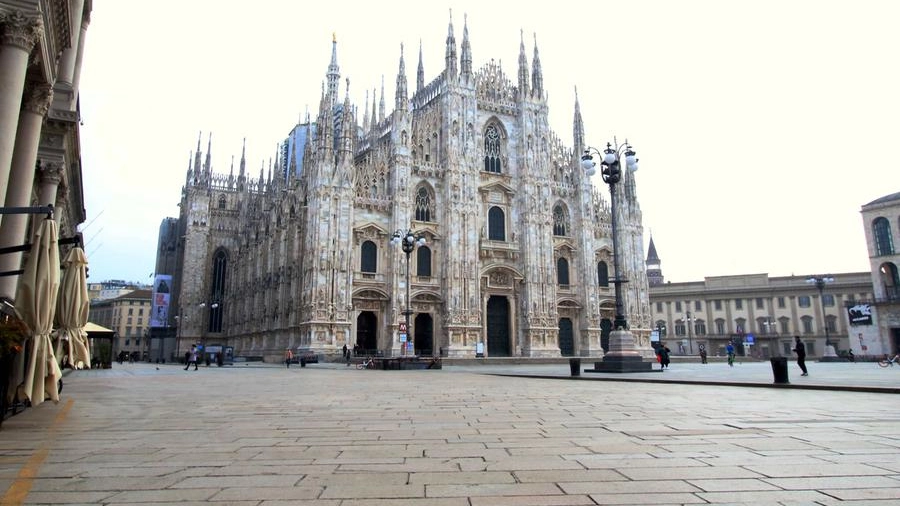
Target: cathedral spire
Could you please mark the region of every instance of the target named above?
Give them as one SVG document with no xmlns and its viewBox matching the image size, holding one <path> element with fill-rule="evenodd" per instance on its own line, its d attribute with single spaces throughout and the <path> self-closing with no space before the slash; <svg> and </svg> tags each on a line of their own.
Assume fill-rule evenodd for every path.
<svg viewBox="0 0 900 506">
<path fill-rule="evenodd" d="M 372 105 L 372 109 L 371 130 L 374 132 L 378 123 L 377 111 L 376 107 L 377 107 L 376 101 L 375 103 L 376 90 L 377 89 L 373 88 L 372 92 L 373 100 Z"/>
<path fill-rule="evenodd" d="M 472 79 L 472 58 L 467 25 L 467 16 L 464 14 L 464 20 L 463 39 L 461 47 L 461 80 L 468 82 Z"/>
<path fill-rule="evenodd" d="M 195 153 L 195 158 L 193 170 L 196 179 L 200 174 L 202 169 L 201 162 L 201 147 L 202 131 L 200 131 L 198 135 L 197 147 Z"/>
<path fill-rule="evenodd" d="M 403 44 L 401 42 L 401 52 L 395 92 L 395 111 L 406 111 L 408 99 L 407 82 L 405 71 L 404 50 Z M 421 69 L 421 49 L 420 52 L 420 73 Z"/>
<path fill-rule="evenodd" d="M 424 71 L 422 49 L 422 42 L 420 38 L 418 66 L 417 75 L 416 92 L 419 92 L 424 86 Z M 401 62 L 402 60 L 402 45 L 401 47 Z"/>
<path fill-rule="evenodd" d="M 520 49 L 518 61 L 518 84 L 520 96 L 524 98 L 529 95 L 528 88 L 529 74 L 527 60 L 525 52 L 524 39 L 524 31 L 520 29 Z"/>
<path fill-rule="evenodd" d="M 575 107 L 573 125 L 574 154 L 576 158 L 576 161 L 579 161 L 585 145 L 584 142 L 584 128 L 577 91 L 577 85 L 575 88 Z"/>
<path fill-rule="evenodd" d="M 544 94 L 543 89 L 543 79 L 541 66 L 536 38 L 536 33 L 534 36 L 534 53 L 532 65 L 532 93 L 535 98 L 542 99 Z"/>
<path fill-rule="evenodd" d="M 240 161 L 239 170 L 239 179 L 243 181 L 246 175 L 246 138 L 243 138 L 242 153 Z"/>
<path fill-rule="evenodd" d="M 336 39 L 336 34 L 333 34 L 332 51 L 331 61 L 328 67 L 327 77 L 328 85 L 328 94 L 330 98 L 330 102 L 332 106 L 336 104 L 340 76 L 340 72 L 337 60 L 336 48 L 337 44 Z"/>
<path fill-rule="evenodd" d="M 205 162 L 204 167 L 204 177 L 209 184 L 211 176 L 211 139 L 212 135 L 210 131 L 208 139 L 208 146 L 206 154 Z"/>
<path fill-rule="evenodd" d="M 363 125 L 368 125 L 370 121 L 369 114 L 369 92 L 370 91 L 366 90 L 365 95 L 365 101 L 363 121 Z M 373 99 L 374 101 L 374 96 Z"/>
<path fill-rule="evenodd" d="M 380 94 L 379 111 L 379 122 L 383 121 L 385 117 L 385 111 L 384 88 L 384 75 L 382 75 L 381 90 Z"/>
<path fill-rule="evenodd" d="M 349 77 L 346 80 L 346 94 L 343 106 L 343 112 L 341 129 L 339 143 L 340 141 L 340 151 L 339 156 L 350 164 L 352 164 L 352 151 L 354 131 L 353 124 L 354 122 L 351 115 L 351 110 L 349 90 Z"/>
<path fill-rule="evenodd" d="M 446 41 L 445 64 L 445 77 L 448 81 L 453 80 L 458 77 L 457 58 L 456 45 L 452 20 L 452 9 L 450 15 L 450 21 L 448 27 L 448 35 Z"/>
</svg>

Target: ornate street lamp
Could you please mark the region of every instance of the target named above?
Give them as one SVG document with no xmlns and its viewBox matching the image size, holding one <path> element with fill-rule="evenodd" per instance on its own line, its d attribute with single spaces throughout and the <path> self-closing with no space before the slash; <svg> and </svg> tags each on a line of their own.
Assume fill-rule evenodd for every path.
<svg viewBox="0 0 900 506">
<path fill-rule="evenodd" d="M 610 197 L 613 251 L 613 279 L 615 294 L 615 318 L 609 340 L 609 350 L 604 356 L 602 362 L 596 362 L 594 370 L 598 372 L 644 372 L 652 369 L 651 363 L 642 361 L 641 353 L 636 347 L 634 338 L 629 330 L 624 308 L 621 284 L 627 281 L 620 276 L 619 263 L 620 257 L 618 241 L 618 210 L 616 192 L 616 185 L 620 182 L 624 168 L 634 172 L 639 167 L 635 152 L 627 141 L 621 146 L 608 143 L 603 151 L 590 147 L 585 148 L 582 158 L 582 166 L 587 177 L 594 176 L 596 164 L 593 155 L 601 156 L 601 176 L 610 189 Z M 625 167 L 621 166 L 624 157 Z"/>
<path fill-rule="evenodd" d="M 689 354 L 691 355 L 693 354 L 692 339 L 693 330 L 692 327 L 694 324 L 694 319 L 690 311 L 686 311 L 686 318 L 688 335 L 689 349 Z"/>
<path fill-rule="evenodd" d="M 613 257 L 613 269 L 615 297 L 615 311 L 614 330 L 627 330 L 628 326 L 626 317 L 624 313 L 621 289 L 621 284 L 628 281 L 620 278 L 619 271 L 619 254 L 617 234 L 617 211 L 616 185 L 622 178 L 621 158 L 624 153 L 626 167 L 633 172 L 638 169 L 638 160 L 635 156 L 636 154 L 626 140 L 625 144 L 620 146 L 607 143 L 607 147 L 602 153 L 595 148 L 587 147 L 582 157 L 582 165 L 588 177 L 596 173 L 592 153 L 594 153 L 601 156 L 601 174 L 603 181 L 609 185 L 612 225 Z"/>
<path fill-rule="evenodd" d="M 806 280 L 807 283 L 815 285 L 819 292 L 823 321 L 823 325 L 825 333 L 826 349 L 826 354 L 834 351 L 834 346 L 830 339 L 830 337 L 824 299 L 824 287 L 828 284 L 834 282 L 833 278 L 829 276 L 812 276 Z M 832 350 L 828 350 L 828 346 L 832 346 Z"/>
<path fill-rule="evenodd" d="M 410 316 L 412 313 L 410 306 L 410 274 L 409 270 L 410 260 L 410 256 L 416 247 L 426 245 L 426 240 L 424 236 L 409 229 L 405 231 L 399 230 L 395 231 L 391 240 L 393 246 L 400 246 L 406 257 L 406 309 L 402 312 L 405 317 L 406 330 L 409 342 L 413 344 L 412 348 L 415 354 L 414 342 L 410 331 Z M 401 350 L 401 355 L 405 354 L 406 345 L 405 342 Z"/>
</svg>

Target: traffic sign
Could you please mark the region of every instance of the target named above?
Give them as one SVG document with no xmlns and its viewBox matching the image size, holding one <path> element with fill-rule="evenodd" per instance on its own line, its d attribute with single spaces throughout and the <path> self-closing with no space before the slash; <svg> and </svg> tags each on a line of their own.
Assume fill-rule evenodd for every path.
<svg viewBox="0 0 900 506">
<path fill-rule="evenodd" d="M 405 321 L 401 321 L 399 324 L 399 332 L 402 334 L 406 334 L 408 330 L 407 325 Z"/>
</svg>

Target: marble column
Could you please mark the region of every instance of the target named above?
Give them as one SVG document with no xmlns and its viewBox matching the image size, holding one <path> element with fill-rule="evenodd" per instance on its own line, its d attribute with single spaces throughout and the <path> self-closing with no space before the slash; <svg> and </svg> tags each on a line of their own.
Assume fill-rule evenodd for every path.
<svg viewBox="0 0 900 506">
<path fill-rule="evenodd" d="M 43 27 L 41 20 L 26 18 L 19 10 L 10 13 L 0 14 L 0 200 L 0 206 L 4 206 L 16 137 L 16 132 L 24 87 L 29 55 L 42 33 Z"/>
<path fill-rule="evenodd" d="M 5 207 L 20 207 L 29 206 L 34 182 L 38 148 L 43 119 L 46 115 L 52 99 L 52 89 L 47 83 L 29 83 L 25 90 L 16 133 L 15 148 L 12 159 L 8 186 L 5 197 Z M 22 214 L 5 215 L 0 233 L 0 248 L 20 245 L 30 241 L 26 236 L 27 224 L 32 215 Z M 0 255 L 0 272 L 12 271 L 21 268 L 22 252 L 17 252 Z M 0 281 L 0 297 L 8 297 L 14 299 L 19 276 L 1 276 Z"/>
</svg>

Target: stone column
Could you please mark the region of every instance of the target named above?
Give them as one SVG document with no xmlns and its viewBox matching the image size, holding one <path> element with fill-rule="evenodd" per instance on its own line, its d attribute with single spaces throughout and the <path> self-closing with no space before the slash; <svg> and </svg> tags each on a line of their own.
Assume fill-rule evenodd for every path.
<svg viewBox="0 0 900 506">
<path fill-rule="evenodd" d="M 29 54 L 34 47 L 43 30 L 42 22 L 38 19 L 28 19 L 20 11 L 0 15 L 0 87 L 0 200 L 0 206 L 4 206 L 16 137 L 16 131 L 24 87 Z"/>
<path fill-rule="evenodd" d="M 88 14 L 82 18 L 81 25 L 81 32 L 78 41 L 78 46 L 75 66 L 72 85 L 73 89 L 73 93 L 76 99 L 79 93 L 80 81 L 80 76 L 83 58 L 84 48 L 86 38 L 86 34 L 90 21 L 90 13 L 86 13 Z"/>
<path fill-rule="evenodd" d="M 23 207 L 29 205 L 34 182 L 35 168 L 43 118 L 47 114 L 52 98 L 52 88 L 47 84 L 31 83 L 25 90 L 16 133 L 15 148 L 12 159 L 9 183 L 5 197 L 5 205 L 9 207 Z M 31 240 L 25 236 L 30 215 L 25 214 L 10 214 L 3 218 L 3 225 L 0 229 L 0 247 L 9 247 L 23 244 Z M 14 271 L 21 267 L 22 252 L 17 252 L 0 255 L 0 272 Z M 14 299 L 19 276 L 1 276 L 0 281 L 0 296 Z"/>
<path fill-rule="evenodd" d="M 81 29 L 84 0 L 73 0 L 70 4 L 73 14 L 72 18 L 71 31 L 73 35 L 72 45 L 63 50 L 58 64 L 57 83 L 65 83 L 71 85 L 74 83 L 74 76 L 76 61 L 79 55 L 80 39 L 83 33 Z"/>
</svg>

